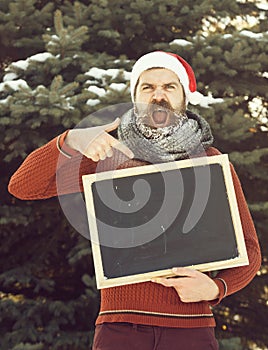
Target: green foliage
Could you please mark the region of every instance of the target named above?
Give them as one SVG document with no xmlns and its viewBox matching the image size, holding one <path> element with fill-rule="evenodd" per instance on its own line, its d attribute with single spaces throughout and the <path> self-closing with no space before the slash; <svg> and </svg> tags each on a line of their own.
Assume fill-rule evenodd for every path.
<svg viewBox="0 0 268 350">
<path fill-rule="evenodd" d="M 67 55 L 72 57 L 81 49 L 81 45 L 88 39 L 87 33 L 89 29 L 85 26 L 81 26 L 75 29 L 71 25 L 65 28 L 63 22 L 62 14 L 60 10 L 55 11 L 54 23 L 56 35 L 54 33 L 53 35 L 47 34 L 43 35 L 43 38 L 46 44 L 46 48 L 48 52 L 50 52 L 54 55 L 60 55 L 61 58 L 63 58 Z"/>
<path fill-rule="evenodd" d="M 60 212 L 55 200 L 49 200 L 41 204 L 35 203 L 26 211 L 19 207 L 15 208 L 19 214 L 28 217 L 28 222 L 14 222 L 11 226 L 20 228 L 19 234 L 1 235 L 5 243 L 1 251 L 1 265 L 0 278 L 1 290 L 0 297 L 1 349 L 12 349 L 16 347 L 31 346 L 38 346 L 42 349 L 88 349 L 92 332 L 88 327 L 88 323 L 93 327 L 98 307 L 95 283 L 88 271 L 92 271 L 92 263 L 90 257 L 89 242 L 76 234 L 65 223 L 58 220 Z M 1 225 L 2 231 L 8 232 L 9 228 L 7 223 Z"/>
<path fill-rule="evenodd" d="M 215 139 L 215 145 L 223 152 L 229 154 L 243 185 L 261 241 L 263 256 L 263 266 L 253 283 L 242 291 L 225 299 L 215 310 L 218 325 L 217 332 L 222 350 L 254 349 L 254 343 L 261 348 L 268 344 L 267 334 L 263 331 L 267 325 L 267 245 L 268 205 L 267 166 L 268 162 L 267 135 L 268 126 L 266 117 L 267 109 L 267 33 L 267 15 L 252 2 L 240 2 L 229 0 L 224 2 L 207 0 L 187 2 L 183 1 L 111 0 L 52 1 L 48 0 L 5 0 L 0 3 L 0 30 L 1 48 L 0 59 L 5 70 L 1 71 L 0 96 L 0 132 L 2 136 L 0 155 L 3 161 L 0 218 L 0 234 L 2 241 L 0 248 L 0 348 L 4 350 L 35 349 L 84 350 L 90 347 L 99 302 L 89 242 L 77 233 L 64 219 L 57 200 L 23 202 L 10 196 L 6 189 L 10 176 L 29 153 L 65 130 L 73 127 L 86 116 L 92 125 L 104 122 L 105 117 L 91 113 L 108 106 L 129 101 L 129 74 L 133 61 L 143 53 L 156 49 L 178 53 L 191 63 L 195 70 L 199 90 L 204 94 L 212 93 L 214 97 L 224 98 L 224 103 L 217 103 L 208 108 L 191 108 L 205 117 L 211 125 Z M 246 16 L 259 17 L 259 21 L 251 29 Z M 255 36 L 237 29 L 237 27 L 255 32 Z"/>
<path fill-rule="evenodd" d="M 226 339 L 222 339 L 219 344 L 220 346 L 219 350 L 243 350 L 243 347 L 241 343 L 241 339 L 238 337 L 233 337 L 235 338 Z"/>
<path fill-rule="evenodd" d="M 266 181 L 268 180 L 268 148 L 264 148 L 260 149 L 256 149 L 252 151 L 242 152 L 231 152 L 230 157 L 231 161 L 237 165 L 240 169 L 240 172 L 247 172 L 256 179 L 260 179 Z"/>
<path fill-rule="evenodd" d="M 44 30 L 47 26 L 51 26 L 53 17 L 53 13 L 54 5 L 52 1 L 39 8 L 38 7 L 38 0 L 15 0 L 13 1 L 1 1 L 0 6 L 0 37 L 1 43 L 0 62 L 7 61 L 17 58 L 25 57 L 25 55 L 30 55 L 36 52 L 43 50 L 44 46 L 41 35 L 43 34 Z"/>
</svg>

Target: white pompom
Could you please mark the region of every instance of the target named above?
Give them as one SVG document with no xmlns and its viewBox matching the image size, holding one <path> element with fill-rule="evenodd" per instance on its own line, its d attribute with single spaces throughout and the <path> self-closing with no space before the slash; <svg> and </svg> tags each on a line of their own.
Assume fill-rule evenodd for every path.
<svg viewBox="0 0 268 350">
<path fill-rule="evenodd" d="M 202 100 L 204 97 L 205 96 L 200 93 L 201 92 L 196 91 L 194 92 L 190 92 L 187 96 L 188 101 L 192 104 L 195 105 L 196 105 L 200 104 Z"/>
<path fill-rule="evenodd" d="M 220 98 L 215 98 L 213 97 L 211 91 L 210 93 L 209 91 L 207 96 L 205 96 L 198 92 L 193 92 L 195 93 L 191 93 L 187 96 L 189 97 L 188 102 L 189 102 L 194 105 L 198 105 L 197 104 L 204 108 L 209 108 L 211 104 L 222 103 L 224 102 L 224 99 Z"/>
</svg>

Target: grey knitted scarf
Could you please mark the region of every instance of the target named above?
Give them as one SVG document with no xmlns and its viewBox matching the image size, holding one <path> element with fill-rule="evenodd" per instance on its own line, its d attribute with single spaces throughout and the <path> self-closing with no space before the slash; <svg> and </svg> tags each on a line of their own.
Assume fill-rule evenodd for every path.
<svg viewBox="0 0 268 350">
<path fill-rule="evenodd" d="M 213 142 L 213 136 L 212 136 L 209 124 L 201 117 L 189 111 L 186 112 L 180 123 L 172 127 L 166 127 L 159 130 L 153 129 L 149 127 L 143 127 L 137 123 L 137 119 L 132 108 L 122 116 L 120 124 L 117 131 L 119 140 L 128 146 L 133 151 L 135 158 L 152 163 L 156 163 L 170 161 L 179 160 L 191 157 L 195 154 L 204 152 Z"/>
</svg>

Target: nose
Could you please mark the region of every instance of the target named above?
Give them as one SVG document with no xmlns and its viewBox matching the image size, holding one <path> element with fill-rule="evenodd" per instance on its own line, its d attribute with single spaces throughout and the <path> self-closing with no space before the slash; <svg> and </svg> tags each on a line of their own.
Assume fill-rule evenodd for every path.
<svg viewBox="0 0 268 350">
<path fill-rule="evenodd" d="M 156 102 L 161 102 L 159 101 L 165 100 L 165 95 L 163 90 L 161 89 L 157 89 L 154 91 L 153 98 Z"/>
</svg>

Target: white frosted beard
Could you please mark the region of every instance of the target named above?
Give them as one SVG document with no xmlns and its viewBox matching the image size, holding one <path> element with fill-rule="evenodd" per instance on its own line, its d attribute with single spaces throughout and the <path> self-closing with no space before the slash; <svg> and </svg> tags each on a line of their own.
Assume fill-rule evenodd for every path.
<svg viewBox="0 0 268 350">
<path fill-rule="evenodd" d="M 187 120 L 188 119 L 186 113 L 181 112 L 180 114 L 174 113 L 175 117 L 176 115 L 175 121 L 174 123 L 165 127 L 161 128 L 156 128 L 147 124 L 143 123 L 144 117 L 145 116 L 140 116 L 135 113 L 136 117 L 136 125 L 138 129 L 145 138 L 150 139 L 160 139 L 165 137 L 171 135 L 176 132 L 176 130 L 182 126 Z"/>
</svg>

